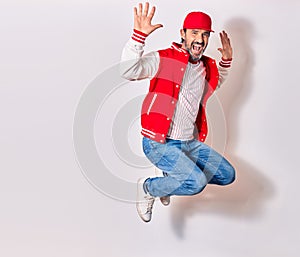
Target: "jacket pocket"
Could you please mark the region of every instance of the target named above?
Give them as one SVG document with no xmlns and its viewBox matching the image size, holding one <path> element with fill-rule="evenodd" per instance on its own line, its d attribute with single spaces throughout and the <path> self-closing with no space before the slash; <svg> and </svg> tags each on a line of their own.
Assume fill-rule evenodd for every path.
<svg viewBox="0 0 300 257">
<path fill-rule="evenodd" d="M 152 100 L 151 101 L 147 110 L 147 115 L 149 115 L 151 109 L 157 97 L 157 93 L 156 92 L 153 96 Z"/>
</svg>

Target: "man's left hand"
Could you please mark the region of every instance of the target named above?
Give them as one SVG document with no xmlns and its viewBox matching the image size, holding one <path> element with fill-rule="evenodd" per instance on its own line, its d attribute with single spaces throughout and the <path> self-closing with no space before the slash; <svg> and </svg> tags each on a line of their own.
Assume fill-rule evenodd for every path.
<svg viewBox="0 0 300 257">
<path fill-rule="evenodd" d="M 222 55 L 222 58 L 225 60 L 231 60 L 233 55 L 233 51 L 230 42 L 230 40 L 227 33 L 223 30 L 220 34 L 221 44 L 222 42 L 222 48 L 218 48 L 218 49 Z"/>
</svg>

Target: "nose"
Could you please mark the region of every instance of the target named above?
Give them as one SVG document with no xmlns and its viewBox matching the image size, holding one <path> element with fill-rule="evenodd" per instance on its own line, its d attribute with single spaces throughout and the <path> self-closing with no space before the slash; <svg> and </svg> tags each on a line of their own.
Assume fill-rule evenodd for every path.
<svg viewBox="0 0 300 257">
<path fill-rule="evenodd" d="M 201 34 L 200 36 L 199 34 L 195 40 L 195 44 L 196 43 L 203 45 L 204 43 L 203 35 Z"/>
</svg>

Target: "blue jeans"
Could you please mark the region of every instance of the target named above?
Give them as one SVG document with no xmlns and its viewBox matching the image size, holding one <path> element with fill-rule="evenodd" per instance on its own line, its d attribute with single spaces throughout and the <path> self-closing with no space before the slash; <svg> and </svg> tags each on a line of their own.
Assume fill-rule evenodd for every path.
<svg viewBox="0 0 300 257">
<path fill-rule="evenodd" d="M 143 150 L 147 158 L 157 167 L 163 171 L 164 177 L 149 178 L 145 181 L 144 186 L 151 196 L 158 197 L 176 195 L 193 195 L 201 192 L 206 186 L 208 184 L 227 185 L 233 182 L 235 178 L 235 171 L 231 164 L 221 155 L 205 144 L 195 139 L 186 141 L 167 139 L 165 145 L 144 137 L 143 140 Z"/>
</svg>

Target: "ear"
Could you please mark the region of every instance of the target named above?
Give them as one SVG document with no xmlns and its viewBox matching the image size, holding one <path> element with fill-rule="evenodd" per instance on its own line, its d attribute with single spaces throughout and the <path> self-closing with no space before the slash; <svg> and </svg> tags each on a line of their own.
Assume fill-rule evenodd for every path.
<svg viewBox="0 0 300 257">
<path fill-rule="evenodd" d="M 186 34 L 184 30 L 185 29 L 182 29 L 180 30 L 181 38 L 185 38 L 185 34 Z"/>
</svg>

